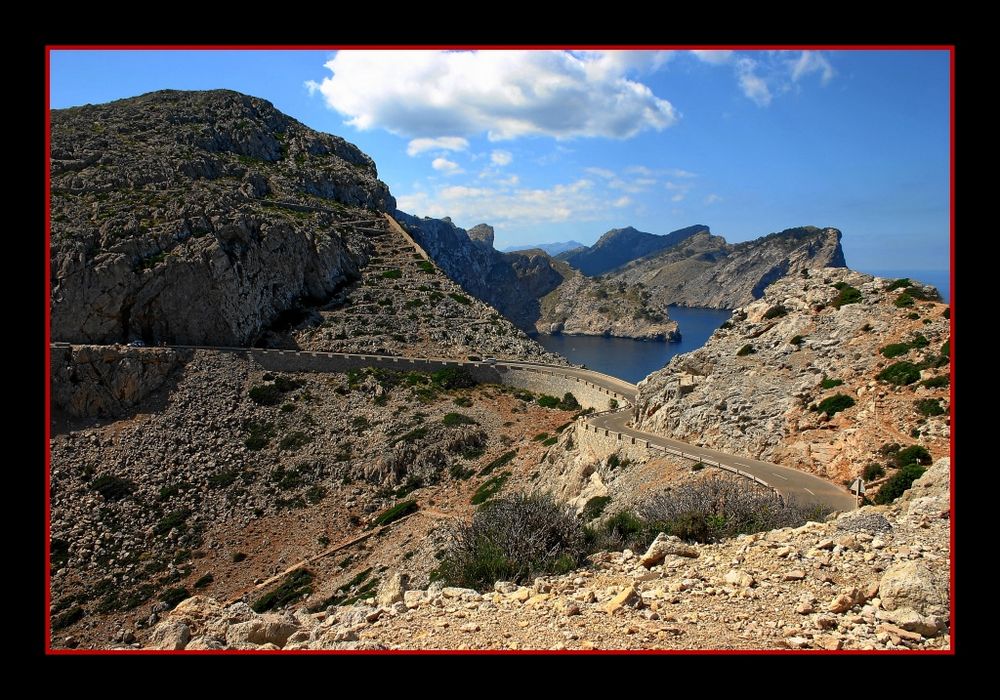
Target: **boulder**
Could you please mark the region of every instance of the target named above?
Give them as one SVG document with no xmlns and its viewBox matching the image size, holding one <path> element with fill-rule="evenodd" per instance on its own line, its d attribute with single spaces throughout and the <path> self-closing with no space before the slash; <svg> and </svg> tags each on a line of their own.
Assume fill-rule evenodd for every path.
<svg viewBox="0 0 1000 700">
<path fill-rule="evenodd" d="M 697 549 L 685 544 L 677 536 L 669 536 L 661 532 L 656 537 L 640 560 L 641 565 L 650 568 L 662 562 L 667 555 L 672 555 L 696 558 L 698 554 Z"/>
</svg>

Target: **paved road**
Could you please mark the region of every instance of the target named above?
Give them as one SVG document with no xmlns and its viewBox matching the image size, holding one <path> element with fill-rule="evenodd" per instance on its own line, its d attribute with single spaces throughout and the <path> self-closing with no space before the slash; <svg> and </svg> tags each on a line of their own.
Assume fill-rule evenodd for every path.
<svg viewBox="0 0 1000 700">
<path fill-rule="evenodd" d="M 588 369 L 531 362 L 499 361 L 496 366 L 519 367 L 578 378 L 618 394 L 623 400 L 619 410 L 591 416 L 587 419 L 589 424 L 597 428 L 610 430 L 646 441 L 652 446 L 662 448 L 674 454 L 679 452 L 709 464 L 750 475 L 772 487 L 781 494 L 801 502 L 820 502 L 838 511 L 852 510 L 855 506 L 855 497 L 840 486 L 805 472 L 686 443 L 659 435 L 638 430 L 628 426 L 637 393 L 637 386 L 615 377 Z M 358 353 L 335 353 L 303 351 L 303 354 L 340 356 L 372 360 L 373 364 L 391 363 L 393 358 L 389 356 Z M 482 365 L 487 363 L 441 358 L 396 358 L 400 360 L 414 359 L 452 364 Z M 224 351 L 246 351 L 246 348 L 177 345 L 172 347 Z M 67 343 L 53 343 L 53 346 L 66 347 Z"/>
</svg>

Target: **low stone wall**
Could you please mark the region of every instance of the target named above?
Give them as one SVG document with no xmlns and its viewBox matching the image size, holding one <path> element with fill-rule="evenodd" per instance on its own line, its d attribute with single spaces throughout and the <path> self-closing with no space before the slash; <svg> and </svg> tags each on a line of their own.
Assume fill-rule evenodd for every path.
<svg viewBox="0 0 1000 700">
<path fill-rule="evenodd" d="M 664 452 L 648 448 L 648 443 L 644 440 L 602 428 L 598 428 L 588 423 L 584 419 L 576 420 L 574 438 L 574 443 L 584 450 L 593 454 L 596 459 L 603 459 L 613 453 L 617 453 L 632 460 L 641 461 L 657 457 L 664 456 Z"/>
<path fill-rule="evenodd" d="M 628 400 L 625 396 L 582 379 L 548 370 L 522 367 L 498 367 L 497 370 L 503 384 L 551 395 L 561 399 L 565 393 L 572 393 L 582 406 L 600 411 L 607 410 L 610 406 L 610 399 L 615 398 L 622 406 Z"/>
</svg>

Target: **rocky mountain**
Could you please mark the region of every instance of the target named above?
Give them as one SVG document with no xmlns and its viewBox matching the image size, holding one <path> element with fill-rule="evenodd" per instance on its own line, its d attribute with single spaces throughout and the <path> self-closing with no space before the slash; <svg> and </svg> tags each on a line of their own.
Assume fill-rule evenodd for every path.
<svg viewBox="0 0 1000 700">
<path fill-rule="evenodd" d="M 492 305 L 520 328 L 528 332 L 598 335 L 652 339 L 673 338 L 678 326 L 668 318 L 665 309 L 652 308 L 640 289 L 626 282 L 604 285 L 587 277 L 566 263 L 536 249 L 502 254 L 492 248 L 492 228 L 483 223 L 467 231 L 454 225 L 450 219 L 419 218 L 397 210 L 395 217 L 443 270 L 468 293 Z"/>
<path fill-rule="evenodd" d="M 594 245 L 580 250 L 572 250 L 557 256 L 588 276 L 601 275 L 634 260 L 648 256 L 681 243 L 697 233 L 709 231 L 708 227 L 700 224 L 677 230 L 664 235 L 653 234 L 639 231 L 632 227 L 611 230 L 602 235 Z"/>
<path fill-rule="evenodd" d="M 585 245 L 574 240 L 569 241 L 507 247 L 501 252 L 515 252 L 531 250 L 540 250 L 551 256 L 556 256 L 562 253 L 585 247 Z"/>
<path fill-rule="evenodd" d="M 339 137 L 316 132 L 276 110 L 268 101 L 225 90 L 198 92 L 162 91 L 106 104 L 52 111 L 52 338 L 58 341 L 108 343 L 142 339 L 146 344 L 267 345 L 355 352 L 411 354 L 432 345 L 436 355 L 463 357 L 476 353 L 519 358 L 553 357 L 478 299 L 468 299 L 384 214 L 395 211 L 395 202 L 369 157 Z M 477 247 L 492 251 L 492 229 L 476 230 Z"/>
<path fill-rule="evenodd" d="M 909 280 L 888 280 L 839 268 L 824 268 L 788 276 L 766 287 L 763 298 L 742 307 L 698 350 L 677 357 L 640 383 L 635 426 L 698 444 L 806 470 L 836 481 L 854 479 L 867 464 L 884 464 L 894 449 L 917 444 L 936 458 L 950 453 L 949 311 L 934 289 Z"/>
<path fill-rule="evenodd" d="M 653 303 L 720 308 L 736 308 L 761 297 L 767 285 L 784 276 L 798 274 L 803 270 L 826 267 L 847 267 L 840 243 L 842 235 L 838 229 L 807 226 L 786 230 L 737 244 L 728 244 L 723 237 L 712 235 L 705 229 L 660 252 L 632 262 L 608 275 L 609 279 L 638 285 L 650 292 Z"/>
</svg>

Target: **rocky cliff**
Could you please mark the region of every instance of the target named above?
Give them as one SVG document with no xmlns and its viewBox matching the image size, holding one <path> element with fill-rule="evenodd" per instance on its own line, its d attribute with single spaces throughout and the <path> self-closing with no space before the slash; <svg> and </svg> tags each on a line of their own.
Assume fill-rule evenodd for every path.
<svg viewBox="0 0 1000 700">
<path fill-rule="evenodd" d="M 673 358 L 667 366 L 640 382 L 635 426 L 697 444 L 804 469 L 837 481 L 856 478 L 869 463 L 885 464 L 888 446 L 920 444 L 936 457 L 949 454 L 949 313 L 934 289 L 908 280 L 886 280 L 837 267 L 790 275 L 768 286 L 761 299 L 742 307 L 698 350 Z"/>
<path fill-rule="evenodd" d="M 240 345 L 249 343 L 277 317 L 303 298 L 325 299 L 357 274 L 366 252 L 364 236 L 339 224 L 372 212 L 393 211 L 394 201 L 370 158 L 340 137 L 318 133 L 276 110 L 269 102 L 228 90 L 199 92 L 163 91 L 101 105 L 55 110 L 51 113 L 51 280 L 52 338 L 63 341 L 109 343 L 142 337 L 147 343 L 166 342 Z"/>
<path fill-rule="evenodd" d="M 728 244 L 723 237 L 712 235 L 705 229 L 660 252 L 635 261 L 609 274 L 609 279 L 640 285 L 650 293 L 651 301 L 657 304 L 725 308 L 741 306 L 761 297 L 767 285 L 786 275 L 800 274 L 802 270 L 829 267 L 847 267 L 840 243 L 842 234 L 838 229 L 806 226 L 790 229 L 738 244 Z"/>
<path fill-rule="evenodd" d="M 707 226 L 697 224 L 662 235 L 641 232 L 632 227 L 611 230 L 602 235 L 593 246 L 566 252 L 557 256 L 589 276 L 600 275 L 640 258 L 652 255 L 659 251 L 675 247 L 695 234 L 710 231 Z"/>
</svg>

